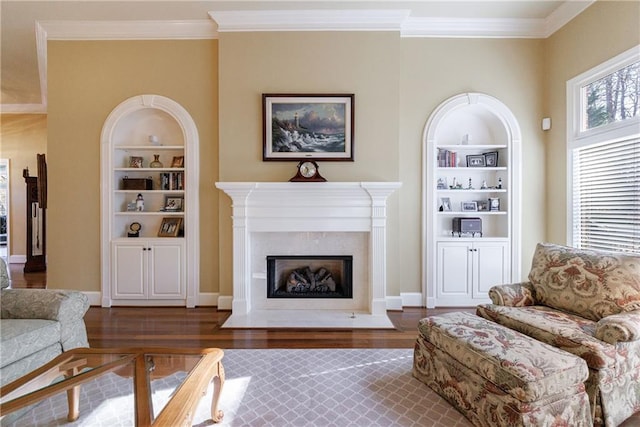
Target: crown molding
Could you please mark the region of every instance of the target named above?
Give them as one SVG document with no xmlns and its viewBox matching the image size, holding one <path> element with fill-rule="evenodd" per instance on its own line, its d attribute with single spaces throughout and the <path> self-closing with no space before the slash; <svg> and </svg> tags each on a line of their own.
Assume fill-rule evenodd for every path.
<svg viewBox="0 0 640 427">
<path fill-rule="evenodd" d="M 545 19 L 545 38 L 550 36 L 553 34 L 577 16 L 594 3 L 597 1 L 595 0 L 585 0 L 581 1 L 565 1 Z"/>
<path fill-rule="evenodd" d="M 209 12 L 210 17 L 217 23 L 219 32 L 246 32 L 269 31 L 399 31 L 402 23 L 409 17 L 410 10 L 399 9 L 401 10 L 269 10 L 247 11 L 215 11 Z"/>
</svg>

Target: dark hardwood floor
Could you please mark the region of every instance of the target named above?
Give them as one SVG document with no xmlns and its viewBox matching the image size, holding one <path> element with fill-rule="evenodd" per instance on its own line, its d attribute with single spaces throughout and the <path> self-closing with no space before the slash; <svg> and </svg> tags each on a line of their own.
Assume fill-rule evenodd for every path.
<svg viewBox="0 0 640 427">
<path fill-rule="evenodd" d="M 201 347 L 216 347 L 225 349 L 256 348 L 412 348 L 417 334 L 417 324 L 420 319 L 429 315 L 455 310 L 475 312 L 474 308 L 454 309 L 441 309 L 407 308 L 402 311 L 390 311 L 388 314 L 396 329 L 392 330 L 278 329 L 221 329 L 220 327 L 229 315 L 230 311 L 219 311 L 214 307 L 200 307 L 191 309 L 176 307 L 115 307 L 109 308 L 91 307 L 85 316 L 85 320 L 89 341 L 91 347 L 184 347 L 188 348 Z M 46 288 L 46 273 L 22 273 L 22 264 L 11 264 L 12 287 L 17 288 Z"/>
</svg>

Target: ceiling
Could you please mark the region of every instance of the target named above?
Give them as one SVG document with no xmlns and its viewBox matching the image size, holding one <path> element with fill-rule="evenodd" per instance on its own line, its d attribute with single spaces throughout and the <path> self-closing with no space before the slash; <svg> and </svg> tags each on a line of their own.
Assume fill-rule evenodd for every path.
<svg viewBox="0 0 640 427">
<path fill-rule="evenodd" d="M 120 1 L 108 0 L 60 1 L 0 0 L 0 36 L 1 50 L 0 67 L 2 112 L 46 112 L 46 40 L 157 38 L 169 38 L 168 34 L 174 34 L 176 38 L 212 38 L 222 31 L 297 29 L 288 27 L 291 22 L 302 19 L 311 28 L 319 30 L 376 29 L 384 18 L 384 30 L 396 29 L 404 37 L 547 37 L 591 4 L 593 0 L 548 1 L 544 0 L 508 0 L 497 1 L 475 0 L 385 0 L 321 1 L 297 0 L 226 0 L 195 1 L 187 0 L 162 1 L 152 0 Z M 145 33 L 141 32 L 141 21 L 148 26 Z M 333 27 L 336 21 L 342 22 L 345 16 L 342 27 Z M 320 22 L 316 16 L 323 14 L 327 16 Z"/>
</svg>

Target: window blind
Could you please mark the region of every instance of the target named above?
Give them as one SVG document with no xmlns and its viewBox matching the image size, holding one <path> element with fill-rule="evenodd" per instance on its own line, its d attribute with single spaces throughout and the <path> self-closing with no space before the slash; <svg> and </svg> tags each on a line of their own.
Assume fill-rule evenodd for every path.
<svg viewBox="0 0 640 427">
<path fill-rule="evenodd" d="M 573 212 L 574 246 L 582 248 L 624 252 L 640 253 L 640 139 L 630 139 L 622 141 L 593 145 L 574 150 Z"/>
</svg>

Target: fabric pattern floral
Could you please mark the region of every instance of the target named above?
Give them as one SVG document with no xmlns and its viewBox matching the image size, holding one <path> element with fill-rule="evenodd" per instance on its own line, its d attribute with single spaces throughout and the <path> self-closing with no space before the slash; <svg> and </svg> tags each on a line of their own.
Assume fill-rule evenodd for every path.
<svg viewBox="0 0 640 427">
<path fill-rule="evenodd" d="M 593 418 L 594 425 L 617 426 L 640 409 L 640 302 L 640 256 L 593 252 L 549 244 L 538 244 L 529 276 L 530 282 L 495 286 L 488 292 L 493 304 L 478 305 L 477 310 L 478 315 L 582 358 L 589 366 L 589 377 L 585 383 Z M 532 300 L 519 305 L 524 299 L 518 295 L 530 295 Z"/>
<path fill-rule="evenodd" d="M 629 311 L 640 310 L 640 256 L 618 254 L 596 251 L 583 250 L 557 245 L 539 243 L 534 254 L 529 280 L 534 288 L 538 304 L 570 312 L 595 321 L 610 315 Z"/>
<path fill-rule="evenodd" d="M 468 313 L 449 313 L 445 315 L 426 318 L 419 322 L 419 332 L 414 351 L 414 376 L 424 382 L 455 406 L 476 426 L 531 426 L 554 425 L 554 420 L 561 419 L 573 426 L 591 426 L 591 418 L 583 381 L 587 378 L 588 372 L 584 361 L 568 353 L 537 341 L 522 334 Z"/>
</svg>

